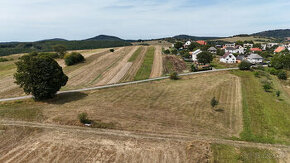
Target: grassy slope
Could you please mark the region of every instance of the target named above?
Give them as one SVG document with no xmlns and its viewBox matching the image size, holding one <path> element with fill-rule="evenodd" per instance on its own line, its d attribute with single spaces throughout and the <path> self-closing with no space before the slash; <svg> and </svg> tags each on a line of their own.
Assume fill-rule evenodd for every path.
<svg viewBox="0 0 290 163">
<path fill-rule="evenodd" d="M 259 142 L 276 143 L 283 143 L 290 144 L 290 106 L 287 102 L 278 100 L 273 93 L 266 93 L 263 89 L 259 79 L 254 76 L 253 72 L 239 71 L 233 71 L 233 73 L 240 77 L 242 82 L 243 104 L 244 129 L 242 133 L 241 132 L 241 137 L 243 140 Z"/>
<path fill-rule="evenodd" d="M 226 162 L 233 163 L 238 162 L 253 163 L 251 162 L 260 163 L 274 163 L 279 161 L 275 159 L 275 155 L 270 151 L 265 149 L 251 148 L 247 147 L 235 148 L 234 146 L 218 144 L 212 144 L 211 147 L 213 154 L 212 162 Z"/>
<path fill-rule="evenodd" d="M 142 47 L 139 47 L 130 58 L 128 61 L 129 62 L 134 62 L 136 59 L 140 54 L 142 50 Z"/>
<path fill-rule="evenodd" d="M 219 39 L 218 40 L 230 42 L 235 42 L 239 40 L 242 41 L 254 41 L 256 43 L 261 43 L 261 40 L 265 41 L 263 42 L 270 41 L 270 39 L 266 38 L 262 38 L 251 36 L 248 37 L 231 37 L 227 38 Z"/>
<path fill-rule="evenodd" d="M 152 64 L 153 64 L 155 48 L 154 47 L 150 47 L 147 52 L 146 54 L 142 65 L 138 71 L 134 79 L 135 80 L 139 80 L 148 79 L 150 76 L 152 68 Z"/>
</svg>

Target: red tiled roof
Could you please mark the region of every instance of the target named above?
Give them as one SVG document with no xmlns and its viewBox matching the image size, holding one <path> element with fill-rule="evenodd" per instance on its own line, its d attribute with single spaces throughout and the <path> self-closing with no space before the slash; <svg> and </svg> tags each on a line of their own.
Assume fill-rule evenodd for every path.
<svg viewBox="0 0 290 163">
<path fill-rule="evenodd" d="M 207 45 L 207 42 L 203 41 L 204 40 L 195 41 L 199 44 L 202 45 Z"/>
<path fill-rule="evenodd" d="M 251 48 L 250 51 L 263 51 L 259 48 Z"/>
<path fill-rule="evenodd" d="M 281 46 L 279 47 L 273 52 L 278 53 L 282 51 L 285 50 L 285 47 Z"/>
</svg>

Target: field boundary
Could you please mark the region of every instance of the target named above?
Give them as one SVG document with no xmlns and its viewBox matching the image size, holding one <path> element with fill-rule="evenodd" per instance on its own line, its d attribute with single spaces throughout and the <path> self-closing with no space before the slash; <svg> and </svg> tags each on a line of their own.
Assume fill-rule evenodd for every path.
<svg viewBox="0 0 290 163">
<path fill-rule="evenodd" d="M 123 86 L 147 82 L 160 80 L 167 79 L 170 77 L 168 76 L 163 76 L 165 77 L 160 77 L 149 79 L 134 81 L 121 83 L 113 84 L 106 85 L 93 87 L 87 88 L 78 89 L 74 90 L 63 91 L 59 91 L 57 94 L 73 93 L 77 92 L 81 92 L 95 90 L 107 88 L 110 88 Z M 239 68 L 229 68 L 225 69 L 219 69 L 206 71 L 194 72 L 187 73 L 181 74 L 178 75 L 180 76 L 187 76 L 197 74 L 208 73 L 213 72 L 228 71 L 232 70 L 236 70 Z M 15 97 L 9 98 L 0 99 L 0 102 L 4 102 L 11 101 L 27 99 L 34 97 L 32 95 L 28 95 L 28 96 Z"/>
</svg>

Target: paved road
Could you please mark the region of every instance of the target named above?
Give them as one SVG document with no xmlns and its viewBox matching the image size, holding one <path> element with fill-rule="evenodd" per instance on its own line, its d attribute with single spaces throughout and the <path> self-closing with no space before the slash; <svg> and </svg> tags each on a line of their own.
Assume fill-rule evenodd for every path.
<svg viewBox="0 0 290 163">
<path fill-rule="evenodd" d="M 80 92 L 94 90 L 107 88 L 118 87 L 128 85 L 141 83 L 153 81 L 165 79 L 170 78 L 167 76 L 163 77 L 159 77 L 150 79 L 135 81 L 127 82 L 123 83 L 111 84 L 102 86 L 98 86 L 89 88 L 78 89 L 74 90 L 62 91 L 60 91 L 56 94 L 72 93 L 76 92 Z M 194 72 L 189 73 L 179 74 L 179 76 L 186 76 L 191 75 L 205 73 L 216 72 L 223 71 L 236 70 L 239 68 L 229 68 L 225 69 L 218 69 L 206 71 Z M 0 99 L 0 102 L 12 101 L 16 100 L 20 100 L 32 98 L 34 96 L 28 95 L 30 96 L 26 96 L 16 97 L 10 98 Z"/>
</svg>

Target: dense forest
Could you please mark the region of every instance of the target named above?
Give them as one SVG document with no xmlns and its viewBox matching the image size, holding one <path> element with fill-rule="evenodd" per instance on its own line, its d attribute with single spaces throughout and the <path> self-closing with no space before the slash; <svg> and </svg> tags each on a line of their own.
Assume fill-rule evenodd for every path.
<svg viewBox="0 0 290 163">
<path fill-rule="evenodd" d="M 45 40 L 47 41 L 29 42 L 20 42 L 4 43 L 0 43 L 0 56 L 4 56 L 12 54 L 22 53 L 33 52 L 33 51 L 40 52 L 48 52 L 53 51 L 53 47 L 57 45 L 61 45 L 65 46 L 67 50 L 76 50 L 89 49 L 106 48 L 111 47 L 128 46 L 132 44 L 130 43 L 125 41 L 119 40 L 92 40 L 72 41 L 65 41 L 49 40 Z"/>
<path fill-rule="evenodd" d="M 281 38 L 290 37 L 290 29 L 280 29 L 278 30 L 271 30 L 257 33 L 251 34 L 254 36 L 268 37 Z"/>
</svg>

